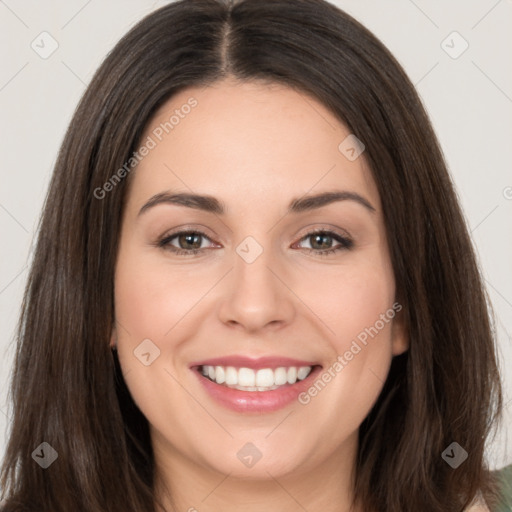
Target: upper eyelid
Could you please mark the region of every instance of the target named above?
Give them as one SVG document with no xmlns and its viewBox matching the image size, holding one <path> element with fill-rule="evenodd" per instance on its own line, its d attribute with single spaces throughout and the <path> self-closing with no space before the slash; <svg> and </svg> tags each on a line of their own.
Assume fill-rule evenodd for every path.
<svg viewBox="0 0 512 512">
<path fill-rule="evenodd" d="M 181 234 L 197 233 L 210 239 L 215 235 L 208 234 L 209 229 L 202 226 L 198 227 L 188 226 L 182 226 L 174 230 L 170 230 L 166 232 L 158 238 L 161 240 L 172 238 Z"/>
<path fill-rule="evenodd" d="M 314 228 L 307 227 L 303 233 L 300 237 L 300 239 L 313 234 L 322 233 L 326 233 L 335 235 L 344 238 L 353 238 L 347 231 L 340 228 L 328 227 L 312 227 Z M 295 235 L 298 236 L 300 235 Z"/>
<path fill-rule="evenodd" d="M 186 230 L 181 230 L 171 233 L 165 235 L 160 238 L 158 244 L 165 245 L 163 242 L 170 243 L 171 240 L 173 240 L 180 235 L 185 234 L 197 234 L 209 240 L 213 244 L 217 244 L 209 235 L 205 233 L 200 230 L 194 229 L 184 229 Z M 194 249 L 197 250 L 203 250 L 201 249 Z M 185 250 L 184 248 L 180 250 Z"/>
</svg>

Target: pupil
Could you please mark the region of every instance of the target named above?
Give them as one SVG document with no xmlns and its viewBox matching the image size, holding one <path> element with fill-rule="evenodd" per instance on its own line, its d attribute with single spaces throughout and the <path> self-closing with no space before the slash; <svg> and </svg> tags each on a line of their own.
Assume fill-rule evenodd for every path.
<svg viewBox="0 0 512 512">
<path fill-rule="evenodd" d="M 313 248 L 323 249 L 331 247 L 329 246 L 331 245 L 327 242 L 329 241 L 331 237 L 327 235 L 323 235 L 321 234 L 319 235 L 314 235 L 313 238 L 314 242 L 312 245 Z M 316 241 L 320 241 L 319 245 Z M 324 243 L 321 242 L 323 241 Z"/>
<path fill-rule="evenodd" d="M 200 239 L 201 235 L 197 234 L 186 234 L 184 235 L 180 235 L 179 239 L 180 245 L 180 246 L 185 245 L 185 248 L 194 248 L 192 249 L 199 248 L 200 248 L 201 244 Z M 193 245 L 193 247 L 190 246 Z M 188 247 L 187 246 L 188 243 Z"/>
</svg>

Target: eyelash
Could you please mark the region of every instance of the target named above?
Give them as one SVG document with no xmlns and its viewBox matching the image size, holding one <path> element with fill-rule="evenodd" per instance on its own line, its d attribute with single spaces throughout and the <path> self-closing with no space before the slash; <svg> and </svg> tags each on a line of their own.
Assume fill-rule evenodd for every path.
<svg viewBox="0 0 512 512">
<path fill-rule="evenodd" d="M 339 242 L 339 246 L 332 248 L 323 250 L 319 250 L 304 248 L 307 252 L 309 254 L 313 253 L 322 257 L 324 257 L 342 250 L 350 250 L 353 246 L 353 242 L 349 237 L 343 236 L 333 231 L 322 229 L 317 229 L 307 233 L 299 241 L 299 242 L 315 235 L 320 234 L 325 235 Z M 168 250 L 179 256 L 194 256 L 206 249 L 191 249 L 187 250 L 178 248 L 170 245 L 170 242 L 177 237 L 181 235 L 198 235 L 209 240 L 211 239 L 203 232 L 195 230 L 176 232 L 164 237 L 157 243 L 158 247 Z"/>
</svg>

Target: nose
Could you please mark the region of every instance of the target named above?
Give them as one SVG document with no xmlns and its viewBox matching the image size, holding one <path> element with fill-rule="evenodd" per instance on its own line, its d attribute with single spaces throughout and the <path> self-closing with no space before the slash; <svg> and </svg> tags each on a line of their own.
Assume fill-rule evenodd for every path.
<svg viewBox="0 0 512 512">
<path fill-rule="evenodd" d="M 287 286 L 285 273 L 277 260 L 277 257 L 272 257 L 270 249 L 264 248 L 262 253 L 253 261 L 249 262 L 237 253 L 234 257 L 234 266 L 225 284 L 219 308 L 219 319 L 226 325 L 254 333 L 263 330 L 278 330 L 291 323 L 296 313 L 293 299 L 294 295 Z"/>
</svg>

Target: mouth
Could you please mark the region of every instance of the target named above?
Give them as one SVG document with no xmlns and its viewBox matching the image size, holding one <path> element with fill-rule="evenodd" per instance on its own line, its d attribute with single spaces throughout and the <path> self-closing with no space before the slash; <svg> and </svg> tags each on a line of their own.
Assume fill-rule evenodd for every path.
<svg viewBox="0 0 512 512">
<path fill-rule="evenodd" d="M 283 358 L 262 358 L 257 360 L 237 357 L 212 360 L 193 365 L 189 368 L 195 373 L 207 395 L 217 403 L 237 412 L 254 413 L 272 412 L 285 407 L 297 400 L 298 395 L 309 387 L 322 368 L 320 364 Z"/>
<path fill-rule="evenodd" d="M 294 385 L 297 381 L 301 381 L 307 378 L 314 368 L 313 366 L 294 366 L 286 367 L 254 369 L 245 367 L 239 368 L 231 366 L 220 366 L 202 365 L 198 369 L 204 377 L 217 384 L 233 389 L 250 392 L 261 392 L 274 390 L 286 386 Z"/>
</svg>

